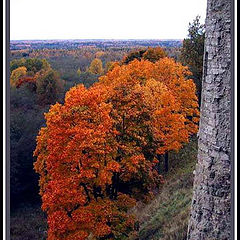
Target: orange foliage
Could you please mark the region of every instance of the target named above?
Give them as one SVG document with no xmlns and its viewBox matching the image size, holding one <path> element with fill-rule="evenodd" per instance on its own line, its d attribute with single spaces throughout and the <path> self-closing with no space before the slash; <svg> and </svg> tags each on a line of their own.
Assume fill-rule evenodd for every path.
<svg viewBox="0 0 240 240">
<path fill-rule="evenodd" d="M 130 234 L 135 231 L 135 218 L 127 211 L 134 206 L 137 200 L 149 199 L 154 191 L 162 182 L 162 178 L 155 169 L 157 163 L 155 155 L 182 148 L 183 143 L 187 142 L 191 134 L 197 131 L 197 123 L 199 115 L 195 87 L 192 80 L 186 79 L 190 74 L 187 68 L 169 58 L 163 58 L 155 63 L 145 60 L 133 60 L 127 65 L 116 65 L 104 76 L 100 77 L 99 82 L 87 90 L 82 84 L 72 88 L 66 95 L 64 104 L 55 104 L 46 115 L 46 127 L 41 129 L 37 141 L 37 145 L 34 155 L 38 157 L 34 166 L 36 171 L 40 174 L 40 192 L 43 201 L 42 208 L 47 212 L 49 225 L 48 240 L 87 239 L 91 237 L 98 239 L 119 239 Z"/>
<path fill-rule="evenodd" d="M 48 239 L 84 239 L 92 233 L 95 237 L 118 235 L 117 227 L 122 221 L 121 228 L 123 232 L 128 231 L 133 228 L 132 224 L 126 224 L 127 219 L 132 219 L 133 217 L 127 214 L 127 208 L 134 206 L 135 200 L 126 195 L 118 193 L 118 200 L 112 201 L 116 192 L 113 180 L 116 174 L 120 172 L 122 167 L 120 163 L 116 161 L 117 143 L 115 137 L 117 132 L 113 127 L 113 122 L 110 116 L 110 112 L 112 108 L 110 103 L 105 103 L 107 94 L 107 90 L 97 86 L 87 90 L 81 85 L 71 89 L 66 95 L 64 105 L 58 104 L 54 105 L 46 115 L 47 127 L 41 129 L 40 134 L 37 140 L 38 144 L 34 154 L 39 157 L 35 165 L 35 169 L 41 176 L 40 180 L 41 192 L 43 202 L 42 209 L 48 213 L 49 232 Z M 122 198 L 127 203 L 122 206 Z"/>
<path fill-rule="evenodd" d="M 113 88 L 112 95 L 116 98 L 115 102 L 118 102 L 119 97 L 117 92 L 122 91 L 126 100 L 132 103 L 133 96 L 128 95 L 137 89 L 142 92 L 142 96 L 137 98 L 143 106 L 144 111 L 151 110 L 150 117 L 148 124 L 152 129 L 154 138 L 157 143 L 158 153 L 162 154 L 167 151 L 180 149 L 183 143 L 188 141 L 190 135 L 198 131 L 198 124 L 199 116 L 198 103 L 196 93 L 196 88 L 193 80 L 186 78 L 191 75 L 191 74 L 187 67 L 182 66 L 180 63 L 176 63 L 172 58 L 163 58 L 155 63 L 151 63 L 150 61 L 142 60 L 141 61 L 135 60 L 131 61 L 128 65 L 116 66 L 104 76 L 100 77 L 100 83 Z M 127 109 L 125 105 L 125 111 L 128 117 L 133 108 Z M 126 99 L 130 96 L 130 100 Z"/>
</svg>

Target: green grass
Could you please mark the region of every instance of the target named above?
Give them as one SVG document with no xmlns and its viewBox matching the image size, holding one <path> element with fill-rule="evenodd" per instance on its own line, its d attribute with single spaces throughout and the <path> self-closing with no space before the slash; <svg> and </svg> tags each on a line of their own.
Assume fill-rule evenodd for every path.
<svg viewBox="0 0 240 240">
<path fill-rule="evenodd" d="M 166 174 L 164 174 L 165 182 L 160 192 L 152 202 L 145 206 L 140 203 L 135 210 L 136 213 L 140 222 L 139 240 L 185 240 L 186 238 L 188 222 L 192 196 L 193 175 L 193 171 L 195 167 L 197 156 L 197 143 L 196 139 L 192 139 L 179 153 L 171 153 L 169 156 L 170 171 Z"/>
</svg>

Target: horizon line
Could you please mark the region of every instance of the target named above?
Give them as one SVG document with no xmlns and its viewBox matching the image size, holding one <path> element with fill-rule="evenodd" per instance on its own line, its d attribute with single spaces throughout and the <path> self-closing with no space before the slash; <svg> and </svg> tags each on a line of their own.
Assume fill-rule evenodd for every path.
<svg viewBox="0 0 240 240">
<path fill-rule="evenodd" d="M 181 41 L 185 38 L 163 38 L 159 39 L 155 38 L 78 38 L 61 38 L 51 39 L 45 38 L 47 39 L 10 39 L 10 41 L 51 41 L 58 41 L 71 40 L 73 41 L 80 40 L 84 41 L 88 40 L 110 40 L 115 41 L 124 40 L 128 40 L 132 41 L 137 40 L 149 40 L 164 41 L 169 40 L 167 41 L 176 40 Z"/>
</svg>

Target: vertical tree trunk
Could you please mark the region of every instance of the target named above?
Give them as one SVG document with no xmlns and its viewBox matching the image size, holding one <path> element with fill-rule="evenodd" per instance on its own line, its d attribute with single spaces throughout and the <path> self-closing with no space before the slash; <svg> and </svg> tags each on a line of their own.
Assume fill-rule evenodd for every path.
<svg viewBox="0 0 240 240">
<path fill-rule="evenodd" d="M 230 0 L 208 0 L 207 7 L 206 30 L 205 50 L 201 110 L 198 148 L 198 162 L 196 168 L 192 205 L 188 231 L 188 240 L 231 240 L 231 193 L 230 189 L 231 169 L 230 155 L 231 149 L 231 131 L 230 127 L 231 111 L 231 88 L 230 84 L 231 74 L 230 70 L 231 66 L 231 4 Z"/>
<path fill-rule="evenodd" d="M 164 155 L 164 164 L 165 172 L 168 172 L 169 168 L 169 155 L 167 151 Z"/>
<path fill-rule="evenodd" d="M 161 155 L 159 154 L 157 154 L 158 163 L 157 166 L 157 170 L 160 175 L 161 172 Z"/>
</svg>

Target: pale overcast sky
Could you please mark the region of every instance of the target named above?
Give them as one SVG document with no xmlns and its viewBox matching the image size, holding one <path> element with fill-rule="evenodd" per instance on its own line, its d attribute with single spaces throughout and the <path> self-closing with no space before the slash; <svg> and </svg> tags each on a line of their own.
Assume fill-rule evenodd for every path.
<svg viewBox="0 0 240 240">
<path fill-rule="evenodd" d="M 202 24 L 205 20 L 206 10 L 206 4 L 207 0 L 10 0 L 10 36 L 11 40 L 41 39 L 183 39 L 187 34 L 188 23 L 192 21 L 197 15 L 201 16 Z"/>
</svg>

